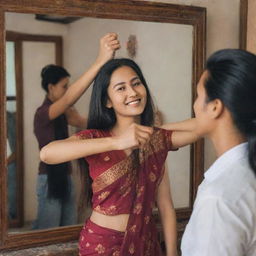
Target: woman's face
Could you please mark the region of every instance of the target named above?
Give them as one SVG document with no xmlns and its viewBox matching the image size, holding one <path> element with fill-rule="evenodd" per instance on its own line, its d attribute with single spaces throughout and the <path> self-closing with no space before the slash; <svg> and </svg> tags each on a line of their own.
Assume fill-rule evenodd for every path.
<svg viewBox="0 0 256 256">
<path fill-rule="evenodd" d="M 64 77 L 66 78 L 62 78 L 59 82 L 54 85 L 50 84 L 48 88 L 49 88 L 49 94 L 52 100 L 55 101 L 59 99 L 64 95 L 68 88 L 69 81 L 69 77 Z"/>
<path fill-rule="evenodd" d="M 211 117 L 210 110 L 210 106 L 211 102 L 207 103 L 207 96 L 205 88 L 205 83 L 208 75 L 207 71 L 204 71 L 197 85 L 197 97 L 195 101 L 193 106 L 195 114 L 197 129 L 198 134 L 202 136 L 206 136 L 211 132 L 213 125 L 213 121 L 214 121 Z"/>
<path fill-rule="evenodd" d="M 136 72 L 131 68 L 127 66 L 124 66 L 117 69 L 113 72 L 111 77 L 110 82 L 108 89 L 108 95 L 107 108 L 113 108 L 118 119 L 120 117 L 136 117 L 142 114 L 145 108 L 146 103 L 147 99 L 147 93 L 145 87 L 140 80 Z"/>
</svg>

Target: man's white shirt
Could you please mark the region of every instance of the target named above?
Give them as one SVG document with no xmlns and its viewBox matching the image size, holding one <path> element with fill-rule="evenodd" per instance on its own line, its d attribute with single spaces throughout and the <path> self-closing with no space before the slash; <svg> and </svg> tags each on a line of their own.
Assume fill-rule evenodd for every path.
<svg viewBox="0 0 256 256">
<path fill-rule="evenodd" d="M 182 256 L 256 256 L 256 177 L 249 165 L 248 158 L 248 150 L 247 152 L 248 143 L 243 143 L 225 152 L 222 156 L 218 158 L 205 174 L 205 178 L 198 188 L 197 196 L 194 204 L 194 208 L 191 217 L 183 235 L 181 247 L 182 251 Z"/>
</svg>

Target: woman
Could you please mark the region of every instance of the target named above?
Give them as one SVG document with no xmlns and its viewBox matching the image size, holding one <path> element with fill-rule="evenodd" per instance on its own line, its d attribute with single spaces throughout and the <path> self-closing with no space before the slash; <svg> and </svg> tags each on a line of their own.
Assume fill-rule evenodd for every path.
<svg viewBox="0 0 256 256">
<path fill-rule="evenodd" d="M 182 256 L 189 256 L 245 256 L 251 256 L 256 255 L 256 151 L 256 56 L 246 51 L 226 49 L 216 52 L 208 59 L 205 70 L 197 86 L 198 96 L 194 104 L 194 109 L 196 117 L 196 127 L 198 135 L 207 137 L 211 140 L 217 153 L 218 159 L 205 174 L 205 178 L 199 187 L 191 218 L 186 228 L 182 241 Z"/>
<path fill-rule="evenodd" d="M 130 59 L 115 59 L 106 63 L 99 72 L 95 80 L 91 98 L 87 130 L 81 132 L 65 140 L 52 142 L 41 150 L 41 160 L 50 164 L 54 164 L 84 157 L 89 166 L 90 175 L 93 180 L 92 215 L 86 222 L 80 237 L 80 255 L 120 255 L 124 256 L 133 255 L 162 255 L 157 238 L 157 231 L 152 216 L 152 211 L 154 207 L 156 198 L 164 228 L 165 241 L 168 256 L 176 256 L 176 231 L 175 212 L 171 201 L 168 174 L 164 172 L 164 164 L 168 151 L 183 146 L 196 140 L 196 135 L 188 131 L 172 132 L 171 129 L 190 130 L 194 129 L 194 120 L 189 120 L 182 123 L 164 125 L 166 129 L 152 127 L 154 110 L 149 90 L 140 68 Z"/>
<path fill-rule="evenodd" d="M 49 65 L 43 68 L 41 73 L 42 81 L 42 88 L 46 91 L 46 96 L 44 102 L 36 111 L 34 119 L 34 132 L 38 141 L 40 149 L 51 141 L 68 138 L 68 125 L 82 128 L 86 128 L 86 119 L 80 116 L 76 110 L 72 106 L 88 88 L 102 65 L 107 61 L 112 58 L 114 53 L 120 46 L 115 33 L 109 33 L 101 39 L 99 53 L 98 57 L 93 65 L 75 82 L 68 87 L 69 79 L 69 73 L 62 67 L 54 65 Z M 38 214 L 33 228 L 38 229 L 49 228 L 58 226 L 71 225 L 76 223 L 76 214 L 75 203 L 70 176 L 71 172 L 70 167 L 68 162 L 54 165 L 50 165 L 40 162 L 37 190 L 38 200 Z"/>
</svg>

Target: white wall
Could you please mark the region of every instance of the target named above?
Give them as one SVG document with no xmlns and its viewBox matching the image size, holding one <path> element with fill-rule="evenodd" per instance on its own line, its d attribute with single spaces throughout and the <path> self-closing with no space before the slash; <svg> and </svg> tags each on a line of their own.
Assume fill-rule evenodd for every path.
<svg viewBox="0 0 256 256">
<path fill-rule="evenodd" d="M 240 0 L 148 0 L 151 2 L 161 2 L 168 3 L 189 5 L 194 6 L 198 6 L 207 8 L 207 56 L 219 49 L 226 48 L 238 48 L 239 44 L 239 16 Z"/>
<path fill-rule="evenodd" d="M 255 35 L 256 27 L 256 1 L 254 0 L 249 0 L 248 3 L 248 20 L 247 27 L 247 49 L 255 54 L 256 54 L 256 43 L 255 45 L 256 39 L 256 33 Z"/>
</svg>

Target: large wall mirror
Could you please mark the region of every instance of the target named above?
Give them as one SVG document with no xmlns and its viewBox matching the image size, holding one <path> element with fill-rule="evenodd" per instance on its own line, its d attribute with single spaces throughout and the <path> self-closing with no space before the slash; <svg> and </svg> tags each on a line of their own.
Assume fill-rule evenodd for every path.
<svg viewBox="0 0 256 256">
<path fill-rule="evenodd" d="M 0 39 L 1 47 L 0 57 L 1 109 L 1 153 L 0 158 L 1 170 L 0 179 L 1 213 L 0 248 L 4 249 L 33 246 L 46 243 L 74 240 L 78 238 L 79 232 L 87 212 L 77 217 L 77 225 L 60 227 L 45 230 L 33 230 L 32 226 L 36 217 L 37 205 L 36 187 L 39 161 L 39 154 L 38 145 L 33 130 L 33 120 L 35 111 L 41 104 L 44 99 L 45 95 L 40 85 L 40 71 L 46 64 L 58 64 L 64 66 L 71 75 L 71 82 L 77 79 L 89 66 L 93 61 L 97 54 L 99 38 L 109 31 L 118 33 L 122 47 L 117 53 L 117 57 L 132 57 L 141 67 L 152 93 L 157 109 L 161 112 L 164 122 L 179 121 L 193 116 L 192 104 L 196 94 L 195 87 L 203 68 L 205 53 L 205 18 L 206 13 L 204 8 L 138 1 L 89 1 L 84 0 L 62 1 L 23 1 L 22 7 L 19 1 L 2 1 L 0 5 Z M 198 185 L 202 179 L 203 173 L 203 140 L 173 153 L 169 154 L 166 165 L 169 173 L 174 203 L 177 213 L 178 221 L 189 218 Z M 87 115 L 90 96 L 90 89 L 76 104 L 77 110 L 83 115 Z M 75 163 L 71 174 L 75 184 L 77 199 L 80 191 L 79 174 Z M 136 44 L 136 56 L 130 49 L 131 42 Z M 74 133 L 75 129 L 71 127 L 69 133 Z"/>
</svg>

